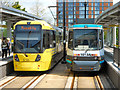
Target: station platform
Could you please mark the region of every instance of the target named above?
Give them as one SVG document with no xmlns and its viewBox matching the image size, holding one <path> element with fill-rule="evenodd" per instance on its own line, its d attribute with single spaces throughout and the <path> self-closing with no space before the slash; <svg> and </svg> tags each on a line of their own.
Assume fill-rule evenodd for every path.
<svg viewBox="0 0 120 90">
<path fill-rule="evenodd" d="M 106 46 L 104 48 L 105 52 L 104 50 L 105 54 L 105 62 L 106 60 L 105 64 L 106 62 L 105 69 L 104 67 L 105 72 L 114 85 L 118 90 L 120 90 L 120 84 L 119 86 L 120 80 L 120 69 L 116 63 L 114 61 L 114 48 L 113 48 Z"/>
<path fill-rule="evenodd" d="M 12 53 L 9 55 L 11 56 L 7 55 L 9 57 L 6 58 L 2 58 L 2 56 L 0 56 L 0 79 L 8 75 L 12 72 L 13 72 L 13 61 L 12 56 L 13 58 L 13 53 Z"/>
<path fill-rule="evenodd" d="M 0 56 L 0 66 L 1 66 L 8 63 L 12 61 L 13 53 L 10 53 L 10 57 L 8 53 L 7 55 L 7 58 L 2 58 L 2 56 Z"/>
<path fill-rule="evenodd" d="M 113 60 L 114 56 L 113 58 L 114 54 L 114 48 L 109 47 L 105 45 L 104 46 L 104 51 L 107 56 L 109 56 L 109 59 L 106 59 L 107 62 L 113 63 Z"/>
</svg>

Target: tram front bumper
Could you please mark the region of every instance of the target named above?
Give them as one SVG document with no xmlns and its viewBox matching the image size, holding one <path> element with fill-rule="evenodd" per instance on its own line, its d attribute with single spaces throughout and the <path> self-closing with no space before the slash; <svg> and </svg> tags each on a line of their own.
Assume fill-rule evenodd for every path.
<svg viewBox="0 0 120 90">
<path fill-rule="evenodd" d="M 74 71 L 99 71 L 101 67 L 100 63 L 97 61 L 73 61 L 72 66 L 72 68 L 70 68 Z"/>
</svg>

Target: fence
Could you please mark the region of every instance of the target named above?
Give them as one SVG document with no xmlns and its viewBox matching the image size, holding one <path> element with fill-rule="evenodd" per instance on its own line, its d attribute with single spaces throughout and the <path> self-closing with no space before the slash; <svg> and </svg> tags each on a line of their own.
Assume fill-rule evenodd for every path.
<svg viewBox="0 0 120 90">
<path fill-rule="evenodd" d="M 114 64 L 115 62 L 118 66 L 119 68 L 120 66 L 120 49 L 115 47 L 114 48 Z"/>
</svg>

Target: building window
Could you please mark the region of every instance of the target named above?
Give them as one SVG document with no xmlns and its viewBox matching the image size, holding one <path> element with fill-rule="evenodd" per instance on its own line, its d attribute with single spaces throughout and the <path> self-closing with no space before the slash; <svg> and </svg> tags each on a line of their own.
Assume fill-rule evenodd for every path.
<svg viewBox="0 0 120 90">
<path fill-rule="evenodd" d="M 76 2 L 76 0 L 73 1 Z"/>
<path fill-rule="evenodd" d="M 58 15 L 59 19 L 63 19 L 63 15 Z"/>
<path fill-rule="evenodd" d="M 110 7 L 110 3 L 108 1 L 108 7 Z"/>
<path fill-rule="evenodd" d="M 99 10 L 99 7 L 95 7 L 95 10 Z"/>
<path fill-rule="evenodd" d="M 68 10 L 73 11 L 73 7 L 68 7 Z"/>
<path fill-rule="evenodd" d="M 63 23 L 63 19 L 59 19 L 58 22 L 59 23 Z"/>
<path fill-rule="evenodd" d="M 100 6 L 99 2 L 97 2 L 96 1 L 95 6 Z"/>
<path fill-rule="evenodd" d="M 95 15 L 95 17 L 96 19 L 98 15 Z"/>
<path fill-rule="evenodd" d="M 99 11 L 95 11 L 95 14 L 99 14 Z"/>
<path fill-rule="evenodd" d="M 92 9 L 91 14 L 94 14 L 93 10 Z"/>
<path fill-rule="evenodd" d="M 63 12 L 60 11 L 59 15 L 63 15 Z"/>
<path fill-rule="evenodd" d="M 93 3 L 91 3 L 91 6 L 93 6 Z"/>
<path fill-rule="evenodd" d="M 74 7 L 74 12 L 76 9 L 76 7 Z"/>
<path fill-rule="evenodd" d="M 74 15 L 75 20 L 76 19 L 76 15 Z"/>
<path fill-rule="evenodd" d="M 84 3 L 80 2 L 79 5 L 80 6 L 84 6 Z"/>
<path fill-rule="evenodd" d="M 58 11 L 60 11 L 64 8 L 58 8 Z"/>
<path fill-rule="evenodd" d="M 73 2 L 69 2 L 68 5 L 69 6 L 73 6 Z"/>
<path fill-rule="evenodd" d="M 74 11 L 74 14 L 76 14 L 76 11 Z"/>
<path fill-rule="evenodd" d="M 95 0 L 95 2 L 99 2 L 99 0 Z"/>
<path fill-rule="evenodd" d="M 102 6 L 104 6 L 104 2 L 102 2 Z"/>
<path fill-rule="evenodd" d="M 63 6 L 63 3 L 58 3 L 58 6 Z"/>
<path fill-rule="evenodd" d="M 104 7 L 102 7 L 102 11 L 104 11 Z"/>
<path fill-rule="evenodd" d="M 80 11 L 79 14 L 85 14 L 85 11 Z"/>
<path fill-rule="evenodd" d="M 87 3 L 87 8 L 89 5 L 89 3 Z"/>
<path fill-rule="evenodd" d="M 68 18 L 73 18 L 73 15 L 68 15 Z"/>
<path fill-rule="evenodd" d="M 63 0 L 58 0 L 58 2 L 63 2 Z"/>
<path fill-rule="evenodd" d="M 89 15 L 86 15 L 86 18 L 89 18 Z"/>
<path fill-rule="evenodd" d="M 68 23 L 73 23 L 73 19 L 68 19 Z"/>
<path fill-rule="evenodd" d="M 68 11 L 68 14 L 73 14 L 73 11 Z"/>
<path fill-rule="evenodd" d="M 79 7 L 79 10 L 85 10 L 85 7 Z"/>
<path fill-rule="evenodd" d="M 84 18 L 84 15 L 79 15 L 79 18 Z"/>
<path fill-rule="evenodd" d="M 91 10 L 93 10 L 93 7 L 91 7 Z"/>
<path fill-rule="evenodd" d="M 89 11 L 86 11 L 86 14 L 89 14 Z"/>
<path fill-rule="evenodd" d="M 62 27 L 64 25 L 62 24 L 58 24 L 59 27 Z"/>
<path fill-rule="evenodd" d="M 91 18 L 93 18 L 93 15 L 91 15 Z"/>
<path fill-rule="evenodd" d="M 73 2 L 73 0 L 68 0 L 68 2 Z"/>
<path fill-rule="evenodd" d="M 89 10 L 89 7 L 86 7 L 86 10 Z"/>
<path fill-rule="evenodd" d="M 85 2 L 85 0 L 79 0 L 79 2 Z"/>
</svg>

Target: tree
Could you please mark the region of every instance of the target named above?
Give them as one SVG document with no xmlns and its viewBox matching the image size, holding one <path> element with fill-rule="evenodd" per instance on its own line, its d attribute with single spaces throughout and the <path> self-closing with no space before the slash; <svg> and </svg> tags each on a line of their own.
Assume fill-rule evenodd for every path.
<svg viewBox="0 0 120 90">
<path fill-rule="evenodd" d="M 19 2 L 15 2 L 13 6 L 12 7 L 19 10 L 24 11 L 25 11 L 25 8 L 21 9 L 21 4 L 20 6 Z"/>
<path fill-rule="evenodd" d="M 53 23 L 51 22 L 53 21 L 51 16 L 50 15 L 48 7 L 43 6 L 43 4 L 39 1 L 41 0 L 35 0 L 34 5 L 33 3 L 33 7 L 32 5 L 30 9 L 31 12 L 29 13 L 31 13 L 39 17 L 40 17 L 49 23 Z M 50 17 L 49 18 L 49 16 L 50 16 Z"/>
<path fill-rule="evenodd" d="M 12 7 L 15 1 L 16 0 L 0 0 L 0 3 L 6 6 L 11 7 Z"/>
<path fill-rule="evenodd" d="M 2 4 L 9 7 L 12 7 L 19 10 L 24 11 L 25 11 L 25 8 L 21 9 L 21 4 L 20 6 L 19 1 L 15 2 L 15 0 L 2 0 L 1 2 L 0 0 L 1 4 Z"/>
<path fill-rule="evenodd" d="M 31 6 L 30 10 L 32 14 L 33 14 L 39 17 L 42 17 L 45 11 L 45 10 L 42 5 L 39 1 L 40 0 L 35 0 L 35 4 L 34 2 L 33 6 Z"/>
</svg>

